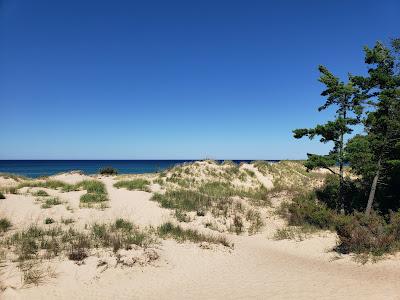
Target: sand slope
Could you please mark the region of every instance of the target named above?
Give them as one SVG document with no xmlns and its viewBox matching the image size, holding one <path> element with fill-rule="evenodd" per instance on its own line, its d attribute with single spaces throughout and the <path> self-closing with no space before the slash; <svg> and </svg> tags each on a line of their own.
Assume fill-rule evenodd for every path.
<svg viewBox="0 0 400 300">
<path fill-rule="evenodd" d="M 301 242 L 290 240 L 276 241 L 271 238 L 276 228 L 282 227 L 282 220 L 271 214 L 261 232 L 252 236 L 226 233 L 235 244 L 234 250 L 215 245 L 210 249 L 204 249 L 193 243 L 180 244 L 171 240 L 164 240 L 157 246 L 160 258 L 150 265 L 143 266 L 102 268 L 98 266 L 98 257 L 88 257 L 83 265 L 79 265 L 62 257 L 49 261 L 44 261 L 43 265 L 51 265 L 56 273 L 56 278 L 50 278 L 40 285 L 22 289 L 18 284 L 19 278 L 14 268 L 5 268 L 2 280 L 7 287 L 1 295 L 1 299 L 182 299 L 400 299 L 400 262 L 398 258 L 360 265 L 353 261 L 349 255 L 335 260 L 336 255 L 330 251 L 335 246 L 336 238 L 333 233 L 321 233 Z M 76 220 L 75 226 L 79 228 L 91 222 L 110 221 L 123 217 L 143 226 L 151 225 L 155 226 L 171 218 L 171 211 L 160 207 L 156 202 L 150 201 L 151 193 L 140 191 L 130 191 L 113 187 L 115 177 L 101 177 L 100 179 L 106 186 L 110 200 L 109 207 L 103 210 L 87 208 L 79 208 L 79 197 L 85 191 L 77 191 L 65 193 L 48 189 L 49 194 L 60 196 L 67 203 L 43 210 L 35 202 L 34 197 L 22 191 L 20 195 L 7 195 L 7 199 L 0 201 L 1 214 L 7 216 L 18 229 L 35 222 L 40 223 L 47 215 L 57 219 L 70 216 Z M 76 182 L 87 177 L 78 174 L 58 175 L 60 179 Z M 261 173 L 256 173 L 256 178 L 263 184 L 270 184 L 271 177 L 263 179 Z"/>
</svg>

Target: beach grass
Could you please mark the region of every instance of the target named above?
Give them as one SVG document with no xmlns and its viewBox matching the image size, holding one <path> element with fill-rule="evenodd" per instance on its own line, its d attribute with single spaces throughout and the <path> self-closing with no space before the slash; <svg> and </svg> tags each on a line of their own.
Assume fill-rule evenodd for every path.
<svg viewBox="0 0 400 300">
<path fill-rule="evenodd" d="M 104 202 L 109 201 L 107 191 L 105 186 L 102 182 L 95 180 L 84 180 L 76 185 L 77 188 L 82 189 L 87 191 L 88 192 L 80 197 L 80 202 L 82 206 L 87 207 L 92 207 L 92 206 L 100 203 L 100 205 L 104 205 Z M 104 207 L 105 206 L 100 206 L 100 208 Z"/>
<path fill-rule="evenodd" d="M 191 241 L 197 243 L 202 242 L 206 242 L 214 244 L 220 244 L 227 247 L 233 247 L 233 245 L 225 238 L 227 237 L 219 236 L 208 235 L 200 233 L 196 230 L 192 229 L 184 229 L 179 225 L 175 225 L 170 222 L 166 222 L 158 227 L 158 234 L 163 238 L 172 238 L 179 242 Z"/>
<path fill-rule="evenodd" d="M 51 197 L 49 198 L 38 198 L 38 202 L 39 201 L 43 202 L 41 206 L 42 208 L 47 209 L 52 207 L 58 205 L 62 204 L 62 201 L 57 197 Z"/>
<path fill-rule="evenodd" d="M 127 180 L 123 180 L 119 181 L 114 184 L 114 187 L 119 188 L 125 188 L 129 190 L 138 190 L 145 191 L 149 192 L 150 190 L 148 186 L 149 186 L 150 182 L 148 180 L 139 178 L 137 179 Z"/>
<path fill-rule="evenodd" d="M 44 197 L 49 196 L 49 195 L 46 191 L 42 190 L 39 190 L 32 193 L 33 196 Z"/>
<path fill-rule="evenodd" d="M 41 227 L 34 224 L 26 229 L 17 232 L 1 242 L 17 255 L 19 262 L 39 259 L 56 257 L 62 254 L 66 255 L 70 260 L 81 260 L 90 255 L 90 249 L 101 248 L 108 248 L 116 252 L 120 249 L 130 249 L 132 245 L 139 246 L 145 248 L 157 243 L 157 237 L 154 230 L 150 228 L 141 229 L 129 221 L 122 219 L 117 219 L 114 223 L 94 224 L 89 226 L 84 230 L 80 232 L 72 228 L 64 229 L 60 226 L 50 227 Z M 53 219 L 49 218 L 43 223 L 48 224 L 54 223 Z"/>
</svg>

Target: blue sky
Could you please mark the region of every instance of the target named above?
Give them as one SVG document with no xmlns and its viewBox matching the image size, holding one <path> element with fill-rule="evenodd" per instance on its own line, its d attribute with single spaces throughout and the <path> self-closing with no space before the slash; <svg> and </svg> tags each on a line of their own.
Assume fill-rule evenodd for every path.
<svg viewBox="0 0 400 300">
<path fill-rule="evenodd" d="M 376 40 L 388 42 L 390 38 L 400 36 L 399 1 L 319 1 L 313 0 L 267 1 L 87 1 L 0 0 L 0 159 L 198 159 L 202 158 L 231 159 L 301 159 L 308 152 L 325 153 L 329 146 L 306 140 L 293 140 L 291 131 L 295 128 L 311 126 L 326 119 L 331 112 L 318 113 L 317 108 L 324 100 L 320 95 L 322 87 L 318 80 L 317 65 L 322 64 L 341 77 L 349 73 L 365 73 L 362 50 L 363 45 L 373 45 Z"/>
</svg>

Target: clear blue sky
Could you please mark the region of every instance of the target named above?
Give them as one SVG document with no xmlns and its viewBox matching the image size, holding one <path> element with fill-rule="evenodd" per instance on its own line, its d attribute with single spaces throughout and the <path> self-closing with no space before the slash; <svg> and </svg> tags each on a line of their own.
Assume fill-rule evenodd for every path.
<svg viewBox="0 0 400 300">
<path fill-rule="evenodd" d="M 323 100 L 319 95 L 323 87 L 318 82 L 317 65 L 324 64 L 337 75 L 346 76 L 347 72 L 364 73 L 362 47 L 378 40 L 388 42 L 391 37 L 400 36 L 400 1 L 325 1 L 321 0 L 263 1 L 108 1 L 0 0 L 0 159 L 172 159 L 177 158 L 266 159 L 304 158 L 307 152 L 324 153 L 329 148 L 316 142 L 293 140 L 291 131 L 295 128 L 312 126 L 329 116 L 316 110 Z"/>
</svg>

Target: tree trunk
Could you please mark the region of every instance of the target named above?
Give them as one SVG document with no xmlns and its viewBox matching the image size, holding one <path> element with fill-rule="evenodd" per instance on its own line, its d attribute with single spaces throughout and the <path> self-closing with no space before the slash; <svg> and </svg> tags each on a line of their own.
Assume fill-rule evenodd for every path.
<svg viewBox="0 0 400 300">
<path fill-rule="evenodd" d="M 344 162 L 344 136 L 344 132 L 341 132 L 340 139 L 339 158 L 339 175 L 340 179 L 339 186 L 339 205 L 340 213 L 344 214 L 344 189 L 343 191 L 344 183 L 344 172 L 343 168 Z M 343 113 L 343 118 L 346 119 L 346 108 L 344 108 Z"/>
<path fill-rule="evenodd" d="M 374 176 L 370 191 L 367 205 L 365 213 L 367 216 L 370 215 L 371 210 L 374 199 L 378 181 L 380 173 L 381 165 L 381 157 L 378 162 L 377 169 L 375 176 Z"/>
</svg>

